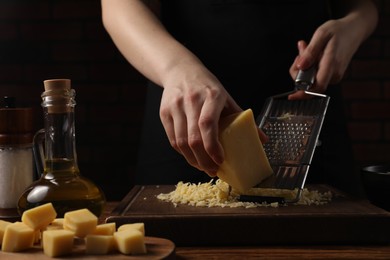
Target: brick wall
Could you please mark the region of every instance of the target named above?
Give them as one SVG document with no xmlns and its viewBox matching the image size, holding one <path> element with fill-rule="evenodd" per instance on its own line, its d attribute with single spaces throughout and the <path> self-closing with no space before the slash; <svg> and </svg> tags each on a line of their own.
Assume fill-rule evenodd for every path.
<svg viewBox="0 0 390 260">
<path fill-rule="evenodd" d="M 358 163 L 357 167 L 361 167 L 372 164 L 390 163 L 390 56 L 390 1 L 377 1 L 380 12 L 379 24 L 373 35 L 363 44 L 354 58 L 350 66 L 346 76 L 342 84 L 347 111 L 349 126 L 349 130 L 353 145 L 354 155 Z"/>
<path fill-rule="evenodd" d="M 133 184 L 133 176 L 142 115 L 145 89 L 144 80 L 123 58 L 115 47 L 102 26 L 100 14 L 100 0 L 42 0 L 38 1 L 22 0 L 0 0 L 0 97 L 7 95 L 17 97 L 18 105 L 33 107 L 35 112 L 35 126 L 36 130 L 42 127 L 42 115 L 40 95 L 43 90 L 43 80 L 53 78 L 70 78 L 77 93 L 76 119 L 77 149 L 81 174 L 93 180 L 103 188 L 109 199 L 121 199 Z M 357 167 L 373 163 L 390 162 L 390 2 L 379 1 L 381 16 L 380 24 L 376 32 L 361 48 L 352 63 L 343 84 L 351 137 L 353 141 L 354 154 L 358 162 Z"/>
<path fill-rule="evenodd" d="M 0 98 L 5 95 L 15 96 L 19 106 L 35 107 L 35 129 L 43 127 L 43 121 L 40 96 L 43 89 L 43 80 L 53 78 L 70 78 L 76 91 L 76 139 L 79 164 L 82 175 L 91 179 L 103 188 L 109 199 L 121 199 L 131 188 L 139 135 L 143 111 L 143 104 L 145 88 L 143 79 L 122 57 L 115 47 L 102 25 L 100 4 L 99 0 L 58 0 L 54 1 L 44 0 L 37 1 L 21 0 L 1 0 L 0 5 Z"/>
</svg>

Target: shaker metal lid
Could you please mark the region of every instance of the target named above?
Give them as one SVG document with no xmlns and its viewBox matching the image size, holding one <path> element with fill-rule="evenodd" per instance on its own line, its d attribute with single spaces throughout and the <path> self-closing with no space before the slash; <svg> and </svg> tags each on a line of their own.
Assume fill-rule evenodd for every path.
<svg viewBox="0 0 390 260">
<path fill-rule="evenodd" d="M 0 107 L 0 144 L 16 144 L 31 143 L 34 129 L 33 128 L 33 108 L 15 108 L 15 98 L 4 97 L 4 107 Z M 8 102 L 12 99 L 12 104 Z"/>
</svg>

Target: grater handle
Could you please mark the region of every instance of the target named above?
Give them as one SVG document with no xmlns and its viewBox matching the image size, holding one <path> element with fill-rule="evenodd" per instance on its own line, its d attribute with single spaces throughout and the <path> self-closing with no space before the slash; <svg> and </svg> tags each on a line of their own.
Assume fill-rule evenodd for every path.
<svg viewBox="0 0 390 260">
<path fill-rule="evenodd" d="M 315 80 L 316 72 L 317 71 L 315 66 L 312 66 L 312 67 L 306 70 L 299 70 L 299 71 L 295 80 L 295 89 L 298 90 L 309 90 L 312 86 L 313 85 Z"/>
</svg>

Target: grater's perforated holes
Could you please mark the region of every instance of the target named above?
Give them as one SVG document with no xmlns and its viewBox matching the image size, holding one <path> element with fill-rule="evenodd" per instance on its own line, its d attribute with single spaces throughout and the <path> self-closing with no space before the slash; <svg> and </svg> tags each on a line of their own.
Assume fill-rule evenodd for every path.
<svg viewBox="0 0 390 260">
<path fill-rule="evenodd" d="M 268 142 L 264 144 L 264 148 L 267 155 L 270 161 L 277 162 L 283 162 L 290 161 L 298 162 L 304 154 L 307 143 L 309 138 L 310 132 L 311 122 L 288 122 L 275 120 L 273 121 L 269 121 L 263 126 L 263 130 L 269 138 Z"/>
</svg>

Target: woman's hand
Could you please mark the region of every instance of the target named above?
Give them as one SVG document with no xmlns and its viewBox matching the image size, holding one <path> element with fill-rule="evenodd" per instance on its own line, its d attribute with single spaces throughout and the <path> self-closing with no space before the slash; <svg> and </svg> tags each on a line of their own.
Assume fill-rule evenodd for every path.
<svg viewBox="0 0 390 260">
<path fill-rule="evenodd" d="M 316 80 L 310 91 L 321 93 L 325 92 L 329 84 L 336 84 L 342 79 L 346 71 L 353 56 L 361 44 L 375 28 L 377 21 L 377 16 L 376 9 L 370 1 L 359 1 L 348 15 L 340 19 L 327 21 L 315 31 L 308 45 L 302 40 L 298 42 L 298 49 L 299 53 L 290 69 L 290 75 L 295 79 L 299 70 L 305 70 L 312 66 L 318 66 Z M 288 99 L 298 99 L 306 97 L 302 90 L 290 95 Z"/>
<path fill-rule="evenodd" d="M 321 93 L 325 92 L 329 84 L 333 84 L 337 83 L 342 79 L 347 68 L 351 60 L 359 45 L 349 34 L 350 28 L 347 23 L 339 20 L 331 20 L 319 27 L 315 32 L 308 46 L 303 40 L 298 42 L 298 46 L 299 54 L 290 69 L 290 75 L 295 78 L 299 70 L 305 70 L 312 66 L 318 66 L 315 83 L 310 90 L 314 92 Z M 305 94 L 301 91 L 290 95 L 290 99 L 294 99 L 303 98 Z"/>
<path fill-rule="evenodd" d="M 242 111 L 226 91 L 216 77 L 201 64 L 180 64 L 173 69 L 169 76 L 165 77 L 163 94 L 160 107 L 160 116 L 170 143 L 173 148 L 184 156 L 189 164 L 207 173 L 209 176 L 214 177 L 220 165 L 224 159 L 224 152 L 219 140 L 218 124 L 220 117 L 230 114 Z"/>
</svg>

